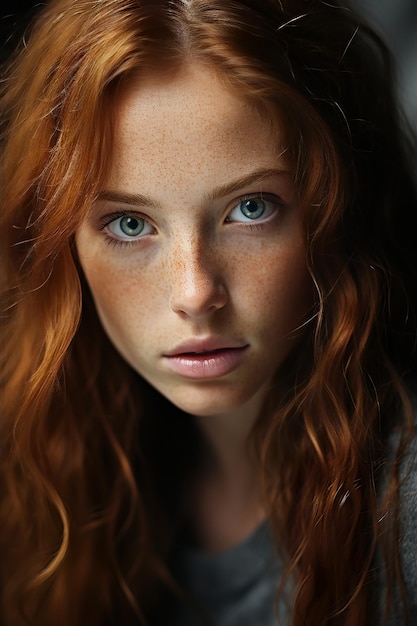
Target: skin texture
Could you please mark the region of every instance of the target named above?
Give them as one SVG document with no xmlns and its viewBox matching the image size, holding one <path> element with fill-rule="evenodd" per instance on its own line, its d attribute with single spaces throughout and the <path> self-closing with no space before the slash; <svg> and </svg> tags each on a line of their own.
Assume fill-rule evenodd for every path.
<svg viewBox="0 0 417 626">
<path fill-rule="evenodd" d="M 191 64 L 170 78 L 154 76 L 132 80 L 120 94 L 115 107 L 115 141 L 111 168 L 102 193 L 77 232 L 76 241 L 80 262 L 93 295 L 99 316 L 111 341 L 133 368 L 174 404 L 196 417 L 208 444 L 212 460 L 196 481 L 189 499 L 194 536 L 199 547 L 210 552 L 223 551 L 245 539 L 265 515 L 260 499 L 256 471 L 246 453 L 245 443 L 278 368 L 294 346 L 312 303 L 311 279 L 306 269 L 301 210 L 285 153 L 285 136 L 277 133 L 249 105 L 226 88 L 211 70 Z M 226 346 L 246 346 L 237 366 L 225 375 L 191 378 L 173 371 L 166 356 L 186 340 L 214 338 Z M 256 200 L 251 206 L 265 210 L 257 219 L 249 219 L 241 210 L 248 198 Z M 122 227 L 130 217 L 143 228 L 139 235 L 129 236 Z"/>
<path fill-rule="evenodd" d="M 294 345 L 295 329 L 302 323 L 310 303 L 310 280 L 305 265 L 305 252 L 301 229 L 302 216 L 288 163 L 282 155 L 277 154 L 276 141 L 269 124 L 226 88 L 208 69 L 191 64 L 169 79 L 155 76 L 133 80 L 120 95 L 116 105 L 115 143 L 111 170 L 102 195 L 78 231 L 76 240 L 80 261 L 93 295 L 100 319 L 109 337 L 126 360 L 159 391 L 180 408 L 197 416 L 219 416 L 239 414 L 241 422 L 252 422 L 278 367 Z M 206 379 L 190 379 L 172 372 L 165 357 L 181 343 L 190 339 L 211 337 L 247 347 L 242 363 L 227 375 Z M 259 196 L 263 193 L 265 213 L 258 220 L 250 220 L 241 213 L 239 201 L 249 195 Z M 145 217 L 144 229 L 139 237 L 128 238 L 120 229 L 120 209 L 135 218 Z M 253 182 L 241 184 L 232 191 L 218 188 L 255 173 Z M 109 199 L 109 194 L 139 194 L 138 198 L 123 202 Z M 266 169 L 277 173 L 261 174 Z"/>
</svg>

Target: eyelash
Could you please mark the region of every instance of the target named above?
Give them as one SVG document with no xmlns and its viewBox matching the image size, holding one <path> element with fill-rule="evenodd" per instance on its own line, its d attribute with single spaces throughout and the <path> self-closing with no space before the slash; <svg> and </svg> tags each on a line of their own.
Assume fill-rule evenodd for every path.
<svg viewBox="0 0 417 626">
<path fill-rule="evenodd" d="M 286 207 L 284 201 L 278 196 L 274 194 L 268 194 L 256 193 L 242 196 L 237 198 L 233 207 L 229 214 L 241 203 L 250 200 L 262 200 L 271 203 L 275 208 L 272 219 L 275 217 L 280 208 Z M 121 210 L 105 216 L 99 228 L 100 231 L 104 231 L 105 228 L 114 221 L 124 217 L 137 217 L 148 222 L 148 218 L 144 215 L 133 211 Z M 105 243 L 114 247 L 128 247 L 136 245 L 140 239 L 124 240 L 115 238 L 104 232 Z M 235 224 L 240 227 L 254 231 L 258 231 L 262 230 L 271 222 L 270 218 L 262 222 L 237 222 L 232 221 L 228 222 L 226 217 L 225 223 Z"/>
</svg>

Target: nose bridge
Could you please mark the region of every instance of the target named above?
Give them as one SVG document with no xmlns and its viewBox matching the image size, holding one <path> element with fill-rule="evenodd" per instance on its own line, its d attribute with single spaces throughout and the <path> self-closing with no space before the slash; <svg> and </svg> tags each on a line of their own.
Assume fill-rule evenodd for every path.
<svg viewBox="0 0 417 626">
<path fill-rule="evenodd" d="M 227 300 L 226 286 L 219 265 L 216 252 L 208 237 L 203 233 L 184 233 L 176 238 L 171 253 L 171 307 L 174 311 L 183 313 L 190 316 L 200 316 L 224 306 Z"/>
<path fill-rule="evenodd" d="M 213 246 L 211 245 L 209 237 L 204 235 L 204 233 L 194 233 L 185 234 L 178 243 L 177 256 L 179 263 L 184 265 L 183 272 L 185 277 L 189 272 L 192 276 L 195 272 L 196 278 L 199 274 L 208 276 L 214 271 L 215 261 Z"/>
</svg>

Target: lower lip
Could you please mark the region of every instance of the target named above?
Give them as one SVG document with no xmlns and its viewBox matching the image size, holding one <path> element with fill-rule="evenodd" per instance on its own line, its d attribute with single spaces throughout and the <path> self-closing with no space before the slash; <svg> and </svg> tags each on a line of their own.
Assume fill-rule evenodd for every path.
<svg viewBox="0 0 417 626">
<path fill-rule="evenodd" d="M 240 348 L 232 348 L 210 352 L 199 354 L 182 354 L 165 357 L 170 368 L 177 374 L 183 377 L 194 379 L 207 379 L 225 376 L 235 370 L 242 362 L 245 356 L 248 346 Z"/>
</svg>

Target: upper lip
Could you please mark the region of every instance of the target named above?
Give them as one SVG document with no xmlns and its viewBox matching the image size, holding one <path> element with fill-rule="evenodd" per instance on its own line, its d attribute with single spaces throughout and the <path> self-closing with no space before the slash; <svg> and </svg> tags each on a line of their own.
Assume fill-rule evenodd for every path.
<svg viewBox="0 0 417 626">
<path fill-rule="evenodd" d="M 212 337 L 204 339 L 198 339 L 196 338 L 185 341 L 179 344 L 170 351 L 164 354 L 164 356 L 174 356 L 183 354 L 212 352 L 216 350 L 237 349 L 246 347 L 248 344 L 239 340 Z"/>
</svg>

